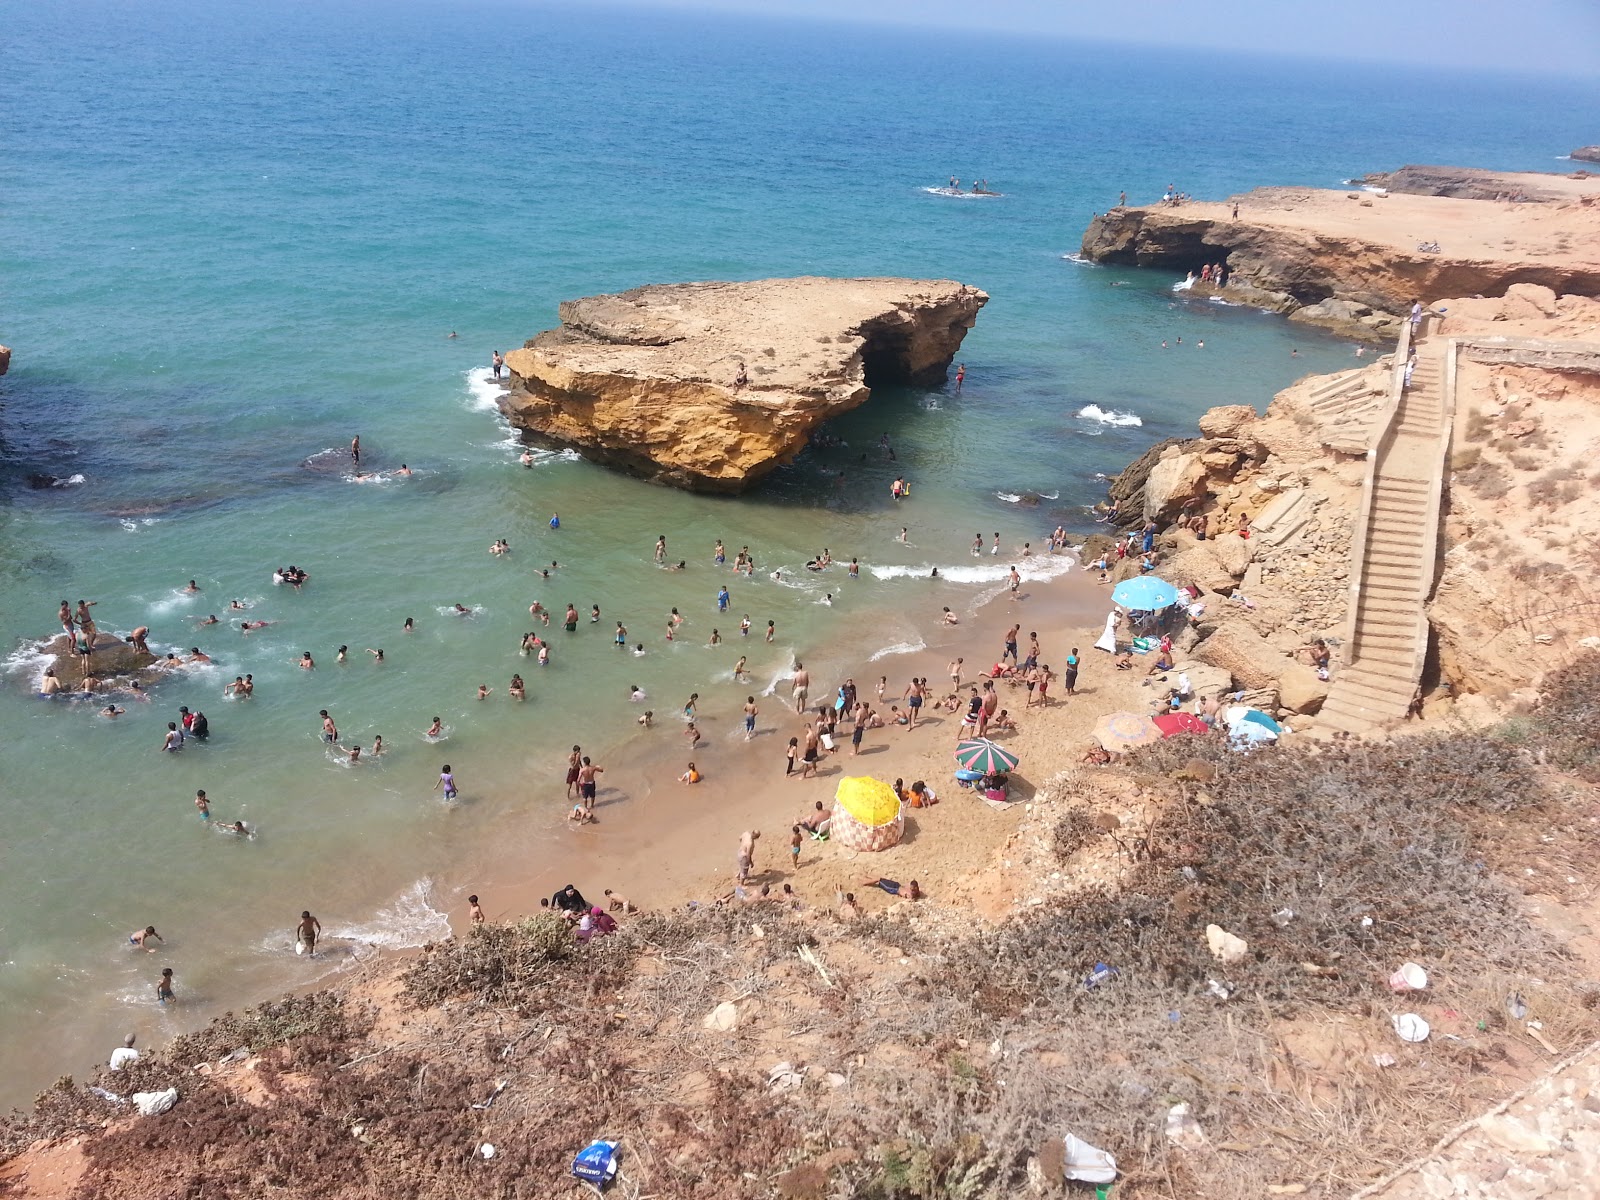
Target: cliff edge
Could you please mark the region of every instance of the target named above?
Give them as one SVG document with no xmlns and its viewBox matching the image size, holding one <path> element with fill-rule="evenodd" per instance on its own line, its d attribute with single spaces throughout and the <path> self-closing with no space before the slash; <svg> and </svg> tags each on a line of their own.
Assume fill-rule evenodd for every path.
<svg viewBox="0 0 1600 1200">
<path fill-rule="evenodd" d="M 1403 313 L 1416 298 L 1428 303 L 1446 296 L 1503 295 L 1511 284 L 1534 284 L 1561 294 L 1600 294 L 1600 176 L 1471 173 L 1475 193 L 1523 197 L 1515 200 L 1359 190 L 1339 191 L 1292 187 L 1261 188 L 1225 201 L 1117 208 L 1095 217 L 1082 238 L 1082 254 L 1092 261 L 1200 272 L 1207 263 L 1226 267 L 1224 298 L 1292 314 L 1293 318 L 1373 340 L 1387 340 L 1394 331 L 1392 316 Z M 1196 282 L 1195 295 L 1215 290 Z"/>
<path fill-rule="evenodd" d="M 559 328 L 542 333 L 505 357 L 512 384 L 500 406 L 528 442 L 574 448 L 591 460 L 672 485 L 705 492 L 739 492 L 799 453 L 818 424 L 867 401 L 874 386 L 939 384 L 988 295 L 954 281 L 804 278 L 655 285 L 561 303 Z"/>
</svg>

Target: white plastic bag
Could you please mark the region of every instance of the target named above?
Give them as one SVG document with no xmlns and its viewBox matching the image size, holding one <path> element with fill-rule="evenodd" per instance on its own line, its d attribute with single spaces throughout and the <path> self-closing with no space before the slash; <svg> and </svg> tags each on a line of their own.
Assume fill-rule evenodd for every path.
<svg viewBox="0 0 1600 1200">
<path fill-rule="evenodd" d="M 170 1110 L 177 1102 L 178 1092 L 175 1086 L 160 1092 L 143 1092 L 133 1094 L 131 1098 L 141 1114 L 147 1116 L 163 1114 Z"/>
<path fill-rule="evenodd" d="M 1065 1179 L 1093 1183 L 1108 1183 L 1114 1181 L 1117 1175 L 1115 1159 L 1111 1154 L 1068 1133 L 1064 1136 L 1065 1150 Z"/>
</svg>

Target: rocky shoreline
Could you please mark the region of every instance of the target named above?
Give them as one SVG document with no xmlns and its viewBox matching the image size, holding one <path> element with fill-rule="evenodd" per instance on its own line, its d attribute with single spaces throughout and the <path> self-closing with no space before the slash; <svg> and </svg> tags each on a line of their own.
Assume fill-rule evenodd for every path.
<svg viewBox="0 0 1600 1200">
<path fill-rule="evenodd" d="M 1499 295 L 1518 282 L 1543 287 L 1557 294 L 1594 295 L 1600 287 L 1600 178 L 1581 171 L 1566 175 L 1472 171 L 1464 169 L 1408 167 L 1392 174 L 1366 177 L 1360 190 L 1339 191 L 1286 187 L 1261 188 L 1223 201 L 1117 208 L 1095 216 L 1082 238 L 1081 253 L 1092 262 L 1155 267 L 1200 275 L 1206 264 L 1224 265 L 1226 286 L 1218 290 L 1196 279 L 1189 295 L 1211 295 L 1289 315 L 1292 319 L 1372 342 L 1390 340 L 1399 319 L 1418 297 Z"/>
<path fill-rule="evenodd" d="M 561 327 L 543 332 L 505 356 L 512 384 L 500 401 L 503 412 L 529 443 L 576 450 L 590 460 L 656 481 L 701 492 L 738 493 L 798 455 L 820 423 L 867 402 L 874 386 L 940 384 L 988 296 L 976 288 L 950 281 L 804 278 L 655 285 L 561 303 Z"/>
</svg>

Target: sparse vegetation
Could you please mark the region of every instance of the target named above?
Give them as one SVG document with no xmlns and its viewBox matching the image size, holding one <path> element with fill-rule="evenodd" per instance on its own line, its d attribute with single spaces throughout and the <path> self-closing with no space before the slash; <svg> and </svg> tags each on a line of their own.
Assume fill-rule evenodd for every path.
<svg viewBox="0 0 1600 1200">
<path fill-rule="evenodd" d="M 223 1021 L 143 1060 L 115 1086 L 180 1086 L 182 1120 L 136 1121 L 87 1143 L 86 1195 L 336 1199 L 575 1196 L 566 1178 L 573 1152 L 597 1135 L 620 1139 L 624 1174 L 616 1193 L 627 1197 L 960 1200 L 1023 1195 L 1031 1172 L 1060 1195 L 1060 1136 L 1068 1130 L 1117 1154 L 1123 1197 L 1266 1196 L 1269 1185 L 1304 1182 L 1311 1197 L 1347 1194 L 1499 1097 L 1542 1050 L 1505 1019 L 1504 996 L 1521 991 L 1559 1053 L 1597 1036 L 1600 1011 L 1564 956 L 1531 928 L 1501 878 L 1556 852 L 1539 835 L 1554 829 L 1573 862 L 1596 853 L 1587 809 L 1564 771 L 1600 779 L 1600 656 L 1589 655 L 1550 676 L 1545 705 L 1493 735 L 1444 735 L 1233 754 L 1213 739 L 1173 739 L 1130 756 L 1140 787 L 1167 797 L 1135 837 L 1109 837 L 1103 812 L 1069 799 L 1041 830 L 1047 859 L 1095 852 L 1113 858 L 1120 885 L 1060 894 L 995 927 L 928 926 L 933 909 L 843 925 L 772 903 L 632 917 L 618 934 L 581 947 L 556 917 L 482 928 L 429 949 L 403 972 L 407 1021 L 382 1030 L 332 996 L 289 998 Z M 1465 1040 L 1438 1039 L 1408 1056 L 1387 1023 L 1409 1003 L 1388 991 L 1387 976 L 1405 958 L 1427 964 L 1433 1005 L 1458 1013 Z M 67 1079 L 8 1130 L 8 1144 L 93 1127 L 118 1111 Z M 1221 1153 L 1174 1153 L 1161 1134 L 1167 1106 L 1185 1100 Z M 257 1055 L 247 1107 L 224 1071 L 198 1076 L 191 1068 L 242 1046 Z M 1227 965 L 1211 957 L 1204 928 L 1213 922 L 1248 942 L 1248 953 Z M 1376 1044 L 1401 1061 L 1386 1071 L 1338 1066 L 1345 1036 L 1362 1065 Z M 732 999 L 742 1014 L 732 1033 L 701 1027 L 710 1009 Z M 779 1059 L 794 1068 L 781 1087 L 768 1079 Z"/>
<path fill-rule="evenodd" d="M 1472 466 L 1456 474 L 1457 481 L 1482 498 L 1488 500 L 1500 499 L 1510 491 L 1511 479 L 1505 468 L 1494 462 L 1481 459 Z"/>
</svg>

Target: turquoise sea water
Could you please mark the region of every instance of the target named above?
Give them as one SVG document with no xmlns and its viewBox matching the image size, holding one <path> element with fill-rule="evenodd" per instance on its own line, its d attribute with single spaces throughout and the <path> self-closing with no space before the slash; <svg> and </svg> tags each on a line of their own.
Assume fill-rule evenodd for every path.
<svg viewBox="0 0 1600 1200">
<path fill-rule="evenodd" d="M 1260 402 L 1301 374 L 1351 364 L 1351 348 L 1246 310 L 1176 301 L 1168 275 L 1084 267 L 1063 258 L 1120 189 L 1148 201 L 1170 182 L 1207 197 L 1266 183 L 1322 184 L 1415 160 L 1543 170 L 1588 135 L 1594 97 L 1557 82 L 1416 76 L 1311 63 L 1152 55 L 1126 48 L 635 12 L 460 4 L 125 4 L 86 2 L 10 9 L 0 99 L 9 148 L 0 175 L 0 337 L 16 354 L 0 389 L 0 637 L 16 651 L 0 699 L 0 1100 L 97 1061 L 126 1027 L 153 1038 L 308 975 L 286 956 L 294 916 L 309 905 L 346 944 L 410 945 L 435 935 L 469 883 L 454 870 L 492 841 L 526 854 L 531 872 L 560 859 L 563 750 L 617 745 L 633 727 L 626 685 L 639 681 L 668 710 L 693 689 L 731 713 L 739 614 L 780 635 L 747 648 L 759 687 L 771 685 L 796 652 L 839 670 L 918 634 L 937 604 L 971 610 L 1003 567 L 966 556 L 973 531 L 1039 544 L 1057 522 L 1079 527 L 1105 473 L 1217 403 Z M 832 429 L 853 448 L 806 455 L 739 500 L 687 497 L 551 454 L 524 471 L 482 376 L 489 356 L 552 324 L 559 299 L 648 282 L 804 273 L 957 277 L 993 296 L 964 348 L 966 389 L 885 391 Z M 149 624 L 153 645 L 205 648 L 217 665 L 174 678 L 116 722 L 26 695 L 29 641 L 52 632 L 57 601 L 84 597 L 113 632 Z M 515 653 L 533 600 L 604 610 L 539 668 Z M 414 467 L 411 479 L 357 485 L 314 456 L 359 434 L 375 465 Z M 764 577 L 826 546 L 867 565 L 859 584 L 833 574 L 782 586 Z M 380 732 L 390 749 L 378 763 L 342 766 L 318 742 L 319 708 L 366 745 Z M 172 759 L 156 749 L 180 703 L 207 711 L 212 741 Z M 262 830 L 251 844 L 207 832 L 191 806 L 195 788 Z M 709 563 L 715 539 L 754 549 L 763 574 L 737 583 Z M 194 623 L 237 596 L 272 625 L 255 634 Z M 987 177 L 1004 199 L 956 200 L 926 193 L 951 175 Z M 161 962 L 178 968 L 183 1009 L 155 1013 L 150 979 Z M 127 931 L 153 922 L 171 941 L 157 959 L 126 952 Z M 466 802 L 447 812 L 429 790 L 443 761 L 454 765 Z M 272 567 L 294 562 L 313 574 L 302 593 L 270 584 Z M 692 569 L 662 574 L 649 561 L 658 532 Z M 258 687 L 248 706 L 222 700 L 222 683 L 250 670 Z M 609 645 L 615 618 L 652 651 L 637 661 Z M 661 640 L 671 606 L 689 618 L 680 642 Z M 936 563 L 953 578 L 940 591 L 911 581 Z M 915 499 L 896 508 L 887 485 L 904 470 Z M 899 459 L 859 458 L 889 430 Z M 527 705 L 505 699 L 515 670 L 529 679 Z M 451 733 L 441 746 L 420 737 L 436 713 Z M 733 587 L 733 613 L 713 611 L 722 581 Z M 1035 509 L 1006 500 L 1029 490 L 1051 498 Z M 504 561 L 485 552 L 502 535 L 514 546 Z M 36 490 L 42 472 L 74 483 Z M 731 645 L 704 647 L 714 625 Z"/>
</svg>

